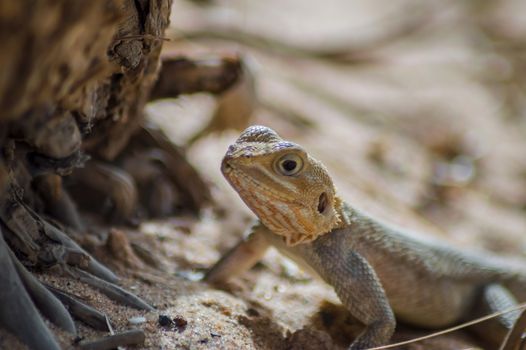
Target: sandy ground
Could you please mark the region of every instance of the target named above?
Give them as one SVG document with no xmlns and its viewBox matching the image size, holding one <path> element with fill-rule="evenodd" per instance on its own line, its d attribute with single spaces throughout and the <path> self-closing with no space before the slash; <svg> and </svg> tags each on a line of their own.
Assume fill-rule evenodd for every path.
<svg viewBox="0 0 526 350">
<path fill-rule="evenodd" d="M 272 126 L 283 136 L 300 144 L 327 166 L 343 199 L 379 217 L 426 234 L 437 235 L 460 247 L 481 247 L 505 254 L 524 255 L 526 251 L 526 156 L 526 118 L 519 113 L 511 113 L 511 103 L 501 85 L 519 74 L 501 57 L 481 41 L 482 35 L 476 31 L 475 19 L 488 14 L 463 4 L 439 5 L 432 1 L 397 1 L 385 7 L 381 1 L 332 1 L 305 6 L 305 1 L 269 1 L 254 3 L 239 1 L 218 2 L 210 8 L 177 1 L 173 10 L 173 34 L 207 27 L 230 28 L 264 35 L 309 50 L 348 40 L 358 46 L 411 15 L 423 17 L 424 27 L 406 38 L 366 50 L 361 62 L 345 65 L 330 60 L 263 49 L 231 40 L 167 42 L 167 51 L 197 54 L 241 52 L 251 63 L 259 104 L 250 123 Z M 200 218 L 177 217 L 162 221 L 145 222 L 137 229 L 123 228 L 130 240 L 154 252 L 159 266 L 132 267 L 101 251 L 98 256 L 123 277 L 122 284 L 153 304 L 158 311 L 146 313 L 120 306 L 85 285 L 46 274 L 38 276 L 44 280 L 69 291 L 108 314 L 116 331 L 139 327 L 146 331 L 145 349 L 344 349 L 359 328 L 340 306 L 331 288 L 311 278 L 273 250 L 254 269 L 222 286 L 209 286 L 198 281 L 204 271 L 238 240 L 253 217 L 219 173 L 220 159 L 239 131 L 229 130 L 200 139 L 187 150 L 190 161 L 204 175 L 213 190 L 215 205 L 205 210 Z M 182 145 L 209 120 L 217 100 L 203 94 L 158 102 L 148 107 L 150 118 L 161 125 L 175 143 Z M 456 333 L 410 346 L 406 349 L 444 349 L 489 348 L 467 333 Z M 521 24 L 515 17 L 517 2 L 507 1 L 493 8 L 490 19 L 520 32 Z M 21 346 L 8 333 L 0 332 L 0 349 L 15 349 Z M 430 333 L 400 326 L 395 341 Z M 79 338 L 90 339 L 106 335 L 79 324 Z M 71 347 L 75 339 L 56 330 L 65 349 Z M 158 323 L 160 314 L 176 320 L 174 324 L 162 326 Z M 130 324 L 133 317 L 145 317 L 139 324 Z"/>
</svg>

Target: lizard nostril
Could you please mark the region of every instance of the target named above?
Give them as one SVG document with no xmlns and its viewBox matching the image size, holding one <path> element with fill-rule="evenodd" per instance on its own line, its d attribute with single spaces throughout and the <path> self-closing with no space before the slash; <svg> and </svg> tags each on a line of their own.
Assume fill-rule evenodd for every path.
<svg viewBox="0 0 526 350">
<path fill-rule="evenodd" d="M 322 214 L 325 210 L 327 206 L 328 200 L 327 194 L 324 191 L 319 197 L 318 207 L 317 208 L 319 213 Z"/>
<path fill-rule="evenodd" d="M 226 173 L 231 171 L 233 167 L 232 166 L 229 162 L 230 160 L 229 158 L 225 157 L 222 162 L 221 166 L 221 170 Z"/>
</svg>

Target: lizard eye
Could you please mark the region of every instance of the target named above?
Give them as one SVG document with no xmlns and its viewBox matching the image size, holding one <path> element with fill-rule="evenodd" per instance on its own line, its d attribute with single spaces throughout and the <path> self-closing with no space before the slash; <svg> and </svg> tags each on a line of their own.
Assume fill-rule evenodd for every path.
<svg viewBox="0 0 526 350">
<path fill-rule="evenodd" d="M 275 166 L 277 171 L 283 175 L 287 176 L 291 176 L 296 174 L 303 169 L 303 162 L 302 158 L 295 154 L 290 153 L 285 155 L 278 159 Z"/>
</svg>

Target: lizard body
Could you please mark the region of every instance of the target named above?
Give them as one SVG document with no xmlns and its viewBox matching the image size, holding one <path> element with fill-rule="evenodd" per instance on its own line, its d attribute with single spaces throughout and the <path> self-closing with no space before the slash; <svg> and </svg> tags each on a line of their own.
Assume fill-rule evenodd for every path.
<svg viewBox="0 0 526 350">
<path fill-rule="evenodd" d="M 481 312 L 482 308 L 493 311 L 515 305 L 515 300 L 505 286 L 526 290 L 526 269 L 522 264 L 487 253 L 462 251 L 452 248 L 441 242 L 412 235 L 402 229 L 383 223 L 351 207 L 338 197 L 330 176 L 324 166 L 305 152 L 299 145 L 283 140 L 272 129 L 261 126 L 252 126 L 245 130 L 227 152 L 222 163 L 223 174 L 260 221 L 245 240 L 241 242 L 222 258 L 208 273 L 205 279 L 211 282 L 225 280 L 248 269 L 262 257 L 268 247 L 272 246 L 333 287 L 337 295 L 350 313 L 365 325 L 365 331 L 351 343 L 350 349 L 365 349 L 387 343 L 394 332 L 397 318 L 415 325 L 433 328 L 448 326 L 469 317 L 475 311 Z M 500 329 L 504 331 L 512 325 L 517 313 L 500 318 Z"/>
</svg>

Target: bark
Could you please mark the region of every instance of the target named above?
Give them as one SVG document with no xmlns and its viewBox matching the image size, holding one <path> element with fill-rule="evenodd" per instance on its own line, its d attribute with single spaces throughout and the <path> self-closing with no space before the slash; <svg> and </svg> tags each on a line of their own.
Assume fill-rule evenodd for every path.
<svg viewBox="0 0 526 350">
<path fill-rule="evenodd" d="M 32 349 L 58 349 L 59 345 L 43 321 L 43 316 L 70 333 L 76 332 L 70 313 L 87 324 L 100 329 L 107 329 L 103 323 L 104 315 L 76 298 L 54 288 L 43 286 L 31 272 L 35 268 L 40 270 L 55 266 L 65 275 L 95 287 L 112 299 L 136 308 L 153 310 L 148 303 L 118 286 L 118 277 L 92 257 L 74 241 L 85 227 L 77 207 L 85 199 L 70 194 L 63 180 L 76 169 L 85 165 L 88 170 L 99 164 L 102 169 L 119 167 L 108 163 L 117 157 L 143 122 L 143 109 L 158 72 L 164 30 L 169 24 L 171 0 L 115 0 L 93 1 L 51 0 L 0 1 L 0 39 L 3 45 L 0 54 L 0 181 L 0 303 L 11 307 L 0 309 L 0 326 L 12 332 Z M 134 208 L 121 207 L 130 198 L 124 194 L 115 200 L 119 216 L 130 216 Z M 48 220 L 48 215 L 72 229 L 68 231 Z M 131 180 L 131 193 L 138 191 Z"/>
</svg>

